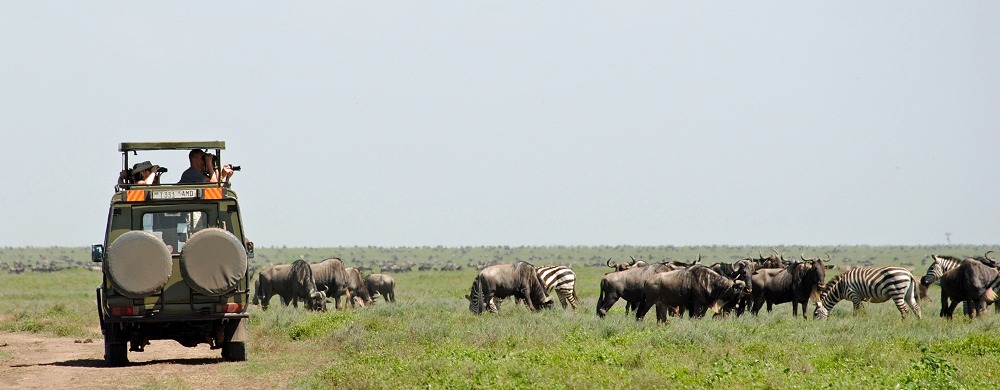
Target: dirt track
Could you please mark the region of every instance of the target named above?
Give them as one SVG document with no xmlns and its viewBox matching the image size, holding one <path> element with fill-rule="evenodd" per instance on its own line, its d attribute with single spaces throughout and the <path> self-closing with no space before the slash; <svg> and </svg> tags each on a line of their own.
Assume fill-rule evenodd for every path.
<svg viewBox="0 0 1000 390">
<path fill-rule="evenodd" d="M 129 352 L 130 363 L 128 367 L 106 368 L 103 359 L 103 343 L 102 339 L 86 340 L 20 333 L 0 333 L 0 389 L 51 389 L 55 388 L 106 389 L 129 389 L 152 383 L 166 383 L 169 387 L 196 388 L 234 388 L 247 385 L 246 380 L 234 377 L 228 367 L 244 363 L 222 362 L 220 350 L 211 350 L 205 343 L 195 348 L 186 348 L 171 340 L 158 340 L 147 346 L 145 352 Z"/>
</svg>

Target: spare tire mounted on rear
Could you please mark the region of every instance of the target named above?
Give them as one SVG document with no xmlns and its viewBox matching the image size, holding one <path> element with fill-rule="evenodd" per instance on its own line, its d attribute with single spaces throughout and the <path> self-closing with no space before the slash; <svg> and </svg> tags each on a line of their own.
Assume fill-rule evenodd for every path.
<svg viewBox="0 0 1000 390">
<path fill-rule="evenodd" d="M 172 271 L 171 254 L 165 243 L 159 237 L 149 232 L 136 230 L 127 232 L 118 237 L 109 247 L 105 264 L 105 270 L 115 290 L 123 296 L 134 299 L 140 299 L 151 295 L 162 289 L 171 275 Z"/>
<path fill-rule="evenodd" d="M 202 294 L 212 296 L 218 296 L 232 291 L 245 276 L 248 268 L 248 256 L 245 248 L 236 236 L 226 230 L 217 228 L 205 228 L 192 235 L 183 248 L 180 260 L 180 269 L 186 283 L 195 291 Z"/>
</svg>

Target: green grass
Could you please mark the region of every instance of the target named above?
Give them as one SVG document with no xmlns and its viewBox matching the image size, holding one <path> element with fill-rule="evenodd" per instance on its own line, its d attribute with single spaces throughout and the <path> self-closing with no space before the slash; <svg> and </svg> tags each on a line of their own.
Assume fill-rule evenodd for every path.
<svg viewBox="0 0 1000 390">
<path fill-rule="evenodd" d="M 773 313 L 718 320 L 670 319 L 666 325 L 655 324 L 654 316 L 638 323 L 617 304 L 603 321 L 594 314 L 600 278 L 608 269 L 597 267 L 577 267 L 578 293 L 582 300 L 579 312 L 556 310 L 534 313 L 508 302 L 498 315 L 472 315 L 464 298 L 476 271 L 443 272 L 438 271 L 397 274 L 397 305 L 381 303 L 366 309 L 313 313 L 274 304 L 266 313 L 252 306 L 248 363 L 218 366 L 256 384 L 267 383 L 294 388 L 529 388 L 733 388 L 989 388 L 1000 379 L 1000 314 L 973 321 L 960 317 L 950 321 L 937 317 L 938 302 L 922 302 L 924 318 L 903 320 L 892 303 L 870 304 L 856 316 L 848 302 L 835 306 L 826 322 L 793 318 L 790 304 L 777 305 Z M 93 290 L 100 280 L 100 273 L 78 270 L 44 274 L 0 275 L 0 330 L 92 337 L 97 324 Z M 923 249 L 870 247 L 880 265 L 909 255 L 919 265 Z M 147 388 L 183 388 L 191 385 L 180 382 L 146 383 Z M 971 249 L 940 253 L 974 254 Z M 523 259 L 530 254 L 512 249 Z M 937 286 L 929 294 L 937 300 Z"/>
<path fill-rule="evenodd" d="M 60 336 L 75 337 L 100 337 L 99 324 L 97 317 L 95 288 L 101 283 L 101 273 L 80 269 L 74 269 L 51 273 L 36 273 L 30 272 L 20 275 L 0 275 L 0 330 L 11 332 L 47 333 Z"/>
</svg>

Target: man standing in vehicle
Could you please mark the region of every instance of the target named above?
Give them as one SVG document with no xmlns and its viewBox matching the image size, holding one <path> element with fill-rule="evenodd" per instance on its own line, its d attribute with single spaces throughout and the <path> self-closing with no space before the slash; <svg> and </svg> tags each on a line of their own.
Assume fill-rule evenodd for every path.
<svg viewBox="0 0 1000 390">
<path fill-rule="evenodd" d="M 213 183 L 219 182 L 220 176 L 220 172 L 214 168 L 214 154 L 204 152 L 200 149 L 194 149 L 189 152 L 189 157 L 190 167 L 182 173 L 179 184 L 204 183 L 208 182 Z M 221 174 L 226 182 L 229 181 L 234 172 L 230 164 L 225 164 L 221 170 Z"/>
</svg>

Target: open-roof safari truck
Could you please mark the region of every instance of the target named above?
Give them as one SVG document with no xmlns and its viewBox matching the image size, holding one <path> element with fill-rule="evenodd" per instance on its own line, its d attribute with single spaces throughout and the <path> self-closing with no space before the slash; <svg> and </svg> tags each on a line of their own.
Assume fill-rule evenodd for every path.
<svg viewBox="0 0 1000 390">
<path fill-rule="evenodd" d="M 140 185 L 119 183 L 111 199 L 104 242 L 93 246 L 92 261 L 102 263 L 103 281 L 96 291 L 100 325 L 104 336 L 105 360 L 110 365 L 128 364 L 128 351 L 142 352 L 151 340 L 174 340 L 188 348 L 207 343 L 229 361 L 246 361 L 246 342 L 248 335 L 249 270 L 247 261 L 253 254 L 253 244 L 245 238 L 237 195 L 226 183 Z M 219 162 L 225 141 L 204 142 L 149 142 L 120 144 L 124 169 L 129 169 L 129 157 L 144 151 L 178 150 L 177 161 L 187 161 L 188 152 L 195 148 L 214 152 Z"/>
</svg>

